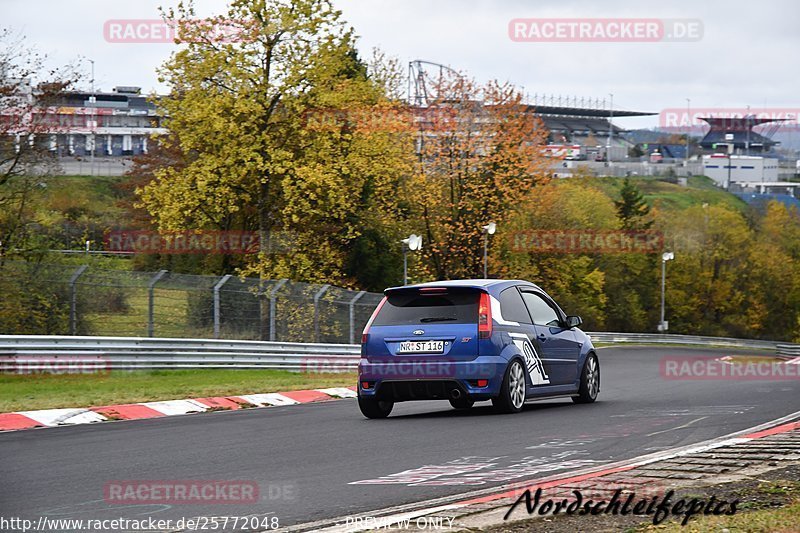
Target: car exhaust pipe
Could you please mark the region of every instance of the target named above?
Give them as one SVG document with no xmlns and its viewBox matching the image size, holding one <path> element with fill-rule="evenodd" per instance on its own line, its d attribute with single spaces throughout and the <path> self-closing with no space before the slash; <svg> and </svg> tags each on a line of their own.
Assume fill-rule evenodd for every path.
<svg viewBox="0 0 800 533">
<path fill-rule="evenodd" d="M 453 389 L 452 389 L 450 393 L 450 397 L 453 399 L 459 399 L 461 396 L 461 392 L 459 389 L 455 388 Z"/>
</svg>

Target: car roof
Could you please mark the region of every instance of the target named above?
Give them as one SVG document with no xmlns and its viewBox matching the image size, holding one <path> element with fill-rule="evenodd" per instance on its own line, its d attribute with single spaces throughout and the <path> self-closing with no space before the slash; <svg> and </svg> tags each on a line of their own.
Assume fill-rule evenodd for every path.
<svg viewBox="0 0 800 533">
<path fill-rule="evenodd" d="M 433 287 L 448 287 L 471 288 L 482 289 L 494 295 L 511 286 L 518 285 L 525 285 L 539 289 L 537 285 L 527 281 L 521 280 L 485 279 L 464 279 L 462 280 L 450 280 L 429 282 L 413 285 L 394 287 L 386 289 L 385 293 L 406 289 Z"/>
</svg>

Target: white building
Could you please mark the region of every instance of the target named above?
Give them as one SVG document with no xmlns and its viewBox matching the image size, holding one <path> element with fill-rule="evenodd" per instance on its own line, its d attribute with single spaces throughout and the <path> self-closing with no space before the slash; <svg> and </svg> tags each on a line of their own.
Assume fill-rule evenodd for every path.
<svg viewBox="0 0 800 533">
<path fill-rule="evenodd" d="M 733 155 L 723 154 L 703 155 L 703 173 L 722 187 L 726 187 L 730 183 L 745 183 L 778 182 L 778 159 L 756 156 Z"/>
</svg>

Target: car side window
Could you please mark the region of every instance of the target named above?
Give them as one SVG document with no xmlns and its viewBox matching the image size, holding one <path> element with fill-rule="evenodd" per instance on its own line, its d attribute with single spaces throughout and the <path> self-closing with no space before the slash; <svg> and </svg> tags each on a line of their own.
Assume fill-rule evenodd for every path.
<svg viewBox="0 0 800 533">
<path fill-rule="evenodd" d="M 526 291 L 522 293 L 523 299 L 532 318 L 534 324 L 546 326 L 559 326 L 561 322 L 557 313 L 543 298 L 535 293 Z"/>
<path fill-rule="evenodd" d="M 499 300 L 503 319 L 510 321 L 528 324 L 533 324 L 520 294 L 516 287 L 511 287 L 501 292 Z"/>
</svg>

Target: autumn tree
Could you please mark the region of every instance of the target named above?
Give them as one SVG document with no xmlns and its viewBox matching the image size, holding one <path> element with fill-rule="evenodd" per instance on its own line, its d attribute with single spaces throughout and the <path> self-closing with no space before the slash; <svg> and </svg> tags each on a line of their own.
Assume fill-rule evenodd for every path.
<svg viewBox="0 0 800 533">
<path fill-rule="evenodd" d="M 547 132 L 541 122 L 528 112 L 519 90 L 508 84 L 490 83 L 480 87 L 461 75 L 440 79 L 436 94 L 443 95 L 425 110 L 417 141 L 418 161 L 407 199 L 415 213 L 418 227 L 426 241 L 423 250 L 426 271 L 435 279 L 482 277 L 482 226 L 490 222 L 496 222 L 501 231 L 491 241 L 502 239 L 505 224 L 513 210 L 536 186 L 547 182 L 549 162 L 543 153 Z"/>
<path fill-rule="evenodd" d="M 757 334 L 764 319 L 762 295 L 748 289 L 745 274 L 751 268 L 749 246 L 753 238 L 753 233 L 742 213 L 721 204 L 705 204 L 670 213 L 659 221 L 668 246 L 675 253 L 676 259 L 669 264 L 666 295 L 668 320 L 672 329 L 681 333 L 749 337 Z"/>
<path fill-rule="evenodd" d="M 570 314 L 580 315 L 589 329 L 602 330 L 605 324 L 607 300 L 604 291 L 607 275 L 597 267 L 595 258 L 585 254 L 547 252 L 540 250 L 524 250 L 513 248 L 513 237 L 515 233 L 534 229 L 556 231 L 585 230 L 589 231 L 615 228 L 614 205 L 606 194 L 582 179 L 553 180 L 531 192 L 520 204 L 509 222 L 509 238 L 503 241 L 500 256 L 503 262 L 502 272 L 504 277 L 525 279 L 541 285 Z"/>
<path fill-rule="evenodd" d="M 24 38 L 8 29 L 0 29 L 0 261 L 11 252 L 27 258 L 38 254 L 48 246 L 39 233 L 31 229 L 36 221 L 32 207 L 39 191 L 46 187 L 48 177 L 57 170 L 57 163 L 49 152 L 49 135 L 58 132 L 59 125 L 50 120 L 46 110 L 63 90 L 70 88 L 78 79 L 74 64 L 48 70 L 44 66 L 46 58 L 27 44 Z"/>
<path fill-rule="evenodd" d="M 198 23 L 192 4 L 166 12 L 166 18 L 180 28 L 181 49 L 161 68 L 161 79 L 172 88 L 159 102 L 166 115 L 165 125 L 173 135 L 165 141 L 189 156 L 184 167 L 165 167 L 155 172 L 155 180 L 142 189 L 142 202 L 163 229 L 209 228 L 258 230 L 261 252 L 240 271 L 245 274 L 355 285 L 354 273 L 345 269 L 353 243 L 369 228 L 382 233 L 391 219 L 396 219 L 397 188 L 407 174 L 405 163 L 410 152 L 393 131 L 355 129 L 346 114 L 353 109 L 383 109 L 396 105 L 385 96 L 383 86 L 372 80 L 355 51 L 353 34 L 329 0 L 233 0 L 227 13 Z M 221 40 L 209 28 L 225 25 L 229 37 Z M 274 238 L 290 253 L 270 253 Z M 308 120 L 320 117 L 335 119 L 309 125 Z"/>
<path fill-rule="evenodd" d="M 753 306 L 759 315 L 759 321 L 750 324 L 749 333 L 764 338 L 796 342 L 800 341 L 800 212 L 777 201 L 772 201 L 767 204 L 764 215 L 758 220 L 752 244 L 748 248 L 749 255 L 748 268 L 742 277 L 742 283 L 746 286 L 749 299 L 748 305 Z"/>
<path fill-rule="evenodd" d="M 52 70 L 45 68 L 45 57 L 28 45 L 23 37 L 7 29 L 0 29 L 0 295 L 0 334 L 63 334 L 67 332 L 67 319 L 70 304 L 69 295 L 62 285 L 53 282 L 53 272 L 42 263 L 53 244 L 39 208 L 51 176 L 59 169 L 49 151 L 50 134 L 58 133 L 58 124 L 50 122 L 47 110 L 62 90 L 67 89 L 78 80 L 73 64 Z"/>
</svg>

